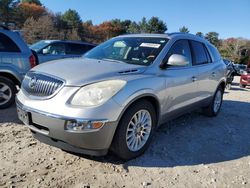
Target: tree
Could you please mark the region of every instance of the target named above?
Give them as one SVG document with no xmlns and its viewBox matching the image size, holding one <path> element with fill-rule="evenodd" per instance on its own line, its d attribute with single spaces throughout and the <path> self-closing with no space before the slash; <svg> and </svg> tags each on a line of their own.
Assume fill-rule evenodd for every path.
<svg viewBox="0 0 250 188">
<path fill-rule="evenodd" d="M 208 41 L 218 48 L 219 48 L 220 44 L 219 35 L 217 32 L 208 32 L 205 37 Z"/>
<path fill-rule="evenodd" d="M 197 32 L 196 35 L 202 37 L 204 37 L 204 34 L 201 32 Z"/>
<path fill-rule="evenodd" d="M 130 33 L 140 33 L 140 27 L 137 23 L 133 21 L 133 23 L 132 21 L 128 28 L 127 32 Z"/>
<path fill-rule="evenodd" d="M 40 18 L 40 17 L 45 15 L 48 14 L 46 9 L 43 7 L 39 5 L 33 3 L 29 3 L 25 2 L 26 3 L 20 3 L 17 8 L 16 15 L 16 19 L 17 25 L 21 28 L 26 20 L 31 17 L 32 17 L 36 20 Z"/>
<path fill-rule="evenodd" d="M 167 31 L 167 27 L 165 23 L 157 17 L 152 17 L 148 22 L 148 32 L 151 33 L 165 33 Z"/>
<path fill-rule="evenodd" d="M 64 14 L 63 13 L 61 17 L 62 21 L 64 21 L 70 29 L 71 28 L 79 28 L 82 22 L 81 18 L 80 17 L 80 16 L 76 10 L 68 9 L 70 10 L 67 10 Z"/>
<path fill-rule="evenodd" d="M 250 45 L 248 40 L 240 38 L 228 38 L 230 39 L 223 40 L 220 48 L 220 52 L 223 57 L 231 60 L 235 62 L 236 63 L 247 63 L 248 59 L 249 59 L 249 55 L 246 51 L 250 50 Z"/>
<path fill-rule="evenodd" d="M 144 16 L 141 21 L 137 23 L 136 22 L 132 22 L 129 27 L 128 30 L 129 33 L 164 33 L 167 29 L 167 27 L 165 23 L 157 17 L 151 17 L 149 21 L 148 22 Z"/>
<path fill-rule="evenodd" d="M 41 4 L 40 0 L 22 0 L 22 3 L 26 3 L 35 4 L 41 6 L 42 6 L 42 2 Z"/>
<path fill-rule="evenodd" d="M 189 33 L 189 31 L 187 27 L 184 26 L 180 28 L 179 31 L 183 33 Z"/>
<path fill-rule="evenodd" d="M 24 38 L 28 44 L 31 44 L 40 40 L 51 39 L 60 39 L 58 34 L 56 31 L 52 17 L 48 16 L 43 16 L 36 20 L 32 17 L 28 18 L 24 24 L 24 25 L 23 29 L 22 27 Z"/>
<path fill-rule="evenodd" d="M 18 0 L 0 0 L 0 23 L 4 24 L 4 25 L 8 26 L 9 23 L 12 23 L 16 20 L 12 17 L 14 17 L 16 8 L 19 2 Z"/>
</svg>

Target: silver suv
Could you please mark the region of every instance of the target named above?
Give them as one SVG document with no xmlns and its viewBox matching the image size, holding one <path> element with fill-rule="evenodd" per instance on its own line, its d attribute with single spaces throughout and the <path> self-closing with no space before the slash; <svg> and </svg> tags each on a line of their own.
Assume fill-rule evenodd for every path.
<svg viewBox="0 0 250 188">
<path fill-rule="evenodd" d="M 220 110 L 225 84 L 226 67 L 215 47 L 203 38 L 188 34 L 176 33 L 172 34 L 145 34 L 118 36 L 98 46 L 90 51 L 81 59 L 60 60 L 38 66 L 27 74 L 22 84 L 22 88 L 17 97 L 17 106 L 19 117 L 31 130 L 35 138 L 41 141 L 68 151 L 93 155 L 105 155 L 109 149 L 123 159 L 130 159 L 138 156 L 144 152 L 149 145 L 155 129 L 166 121 L 197 108 L 202 108 L 205 114 L 209 116 L 216 116 Z"/>
<path fill-rule="evenodd" d="M 7 29 L 6 27 L 0 26 L 0 109 L 9 107 L 10 105 L 14 103 L 15 95 L 17 92 L 16 86 L 20 86 L 25 74 L 28 70 L 36 65 L 36 59 L 32 52 L 23 40 L 18 32 L 14 32 Z"/>
</svg>

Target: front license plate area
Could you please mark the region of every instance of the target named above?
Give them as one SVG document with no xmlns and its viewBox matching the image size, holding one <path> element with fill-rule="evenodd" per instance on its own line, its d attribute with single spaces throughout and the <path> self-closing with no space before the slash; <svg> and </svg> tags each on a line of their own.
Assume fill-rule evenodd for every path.
<svg viewBox="0 0 250 188">
<path fill-rule="evenodd" d="M 18 117 L 24 124 L 29 125 L 29 113 L 25 111 L 18 107 L 17 106 L 17 111 Z"/>
</svg>

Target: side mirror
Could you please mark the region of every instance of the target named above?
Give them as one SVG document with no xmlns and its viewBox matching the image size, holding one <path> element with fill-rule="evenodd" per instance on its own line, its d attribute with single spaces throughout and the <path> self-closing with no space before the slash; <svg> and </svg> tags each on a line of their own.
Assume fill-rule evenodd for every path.
<svg viewBox="0 0 250 188">
<path fill-rule="evenodd" d="M 189 64 L 189 62 L 188 58 L 182 55 L 176 54 L 172 54 L 169 58 L 167 65 L 174 66 L 185 66 Z"/>
<path fill-rule="evenodd" d="M 47 54 L 49 53 L 49 50 L 46 48 L 42 50 L 42 54 L 46 55 Z"/>
</svg>

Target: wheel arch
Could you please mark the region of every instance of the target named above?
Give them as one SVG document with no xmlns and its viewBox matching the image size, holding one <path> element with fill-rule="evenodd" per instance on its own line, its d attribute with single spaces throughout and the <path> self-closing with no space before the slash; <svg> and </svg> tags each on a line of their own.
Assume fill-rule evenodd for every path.
<svg viewBox="0 0 250 188">
<path fill-rule="evenodd" d="M 13 81 L 14 84 L 20 87 L 21 83 L 20 79 L 13 74 L 14 73 L 6 72 L 0 72 L 0 76 L 3 77 L 7 78 L 12 81 Z"/>
<path fill-rule="evenodd" d="M 161 111 L 160 104 L 158 97 L 153 94 L 149 93 L 145 93 L 145 94 L 138 95 L 137 97 L 133 98 L 134 99 L 130 101 L 124 108 L 117 121 L 118 121 L 118 125 L 120 121 L 124 114 L 131 106 L 132 105 L 142 100 L 146 100 L 150 102 L 153 106 L 155 110 L 157 119 L 157 123 L 156 126 L 158 126 L 160 118 Z"/>
</svg>

